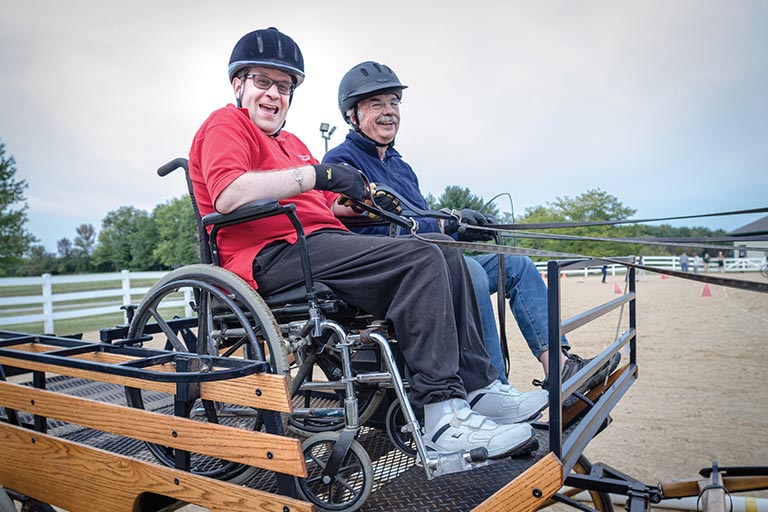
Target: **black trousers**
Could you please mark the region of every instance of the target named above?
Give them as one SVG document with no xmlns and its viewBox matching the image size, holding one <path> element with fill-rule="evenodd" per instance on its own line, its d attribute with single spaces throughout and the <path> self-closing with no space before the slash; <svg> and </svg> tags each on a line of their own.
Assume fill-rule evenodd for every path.
<svg viewBox="0 0 768 512">
<path fill-rule="evenodd" d="M 476 301 L 462 253 L 458 250 L 435 245 L 412 238 L 392 238 L 364 235 L 338 230 L 324 230 L 308 236 L 307 243 L 314 280 L 325 284 L 346 302 L 393 324 L 400 349 L 410 370 L 411 400 L 416 407 L 453 398 L 465 398 L 467 392 L 486 386 L 498 377 L 485 349 Z M 298 245 L 278 242 L 263 249 L 256 257 L 253 266 L 254 277 L 262 294 L 274 293 L 302 284 L 303 276 Z M 444 237 L 433 233 L 432 237 Z"/>
</svg>

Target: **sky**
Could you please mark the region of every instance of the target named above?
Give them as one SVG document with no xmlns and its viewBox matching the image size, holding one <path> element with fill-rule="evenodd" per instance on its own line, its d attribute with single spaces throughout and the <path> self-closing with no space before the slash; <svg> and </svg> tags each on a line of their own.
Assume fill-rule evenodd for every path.
<svg viewBox="0 0 768 512">
<path fill-rule="evenodd" d="M 243 34 L 273 25 L 293 38 L 303 50 L 307 79 L 297 90 L 285 127 L 304 141 L 319 160 L 325 151 L 319 123 L 337 126 L 328 147 L 341 143 L 347 130 L 337 106 L 338 83 L 345 72 L 360 61 L 373 60 L 389 65 L 409 88 L 404 93 L 396 147 L 419 175 L 422 191 L 437 196 L 449 185 L 461 185 L 487 200 L 503 192 L 512 196 L 496 203 L 499 210 L 514 213 L 600 188 L 636 211 L 635 218 L 666 217 L 768 207 L 768 2 L 761 0 L 695 0 L 457 1 L 220 1 L 0 0 L 0 139 L 16 160 L 17 180 L 27 180 L 28 229 L 53 253 L 59 238 L 74 238 L 77 225 L 91 223 L 99 230 L 105 214 L 127 204 L 148 211 L 187 191 L 182 176 L 157 177 L 156 168 L 170 159 L 187 155 L 193 135 L 211 111 L 233 101 L 226 70 L 232 47 Z M 681 221 L 670 224 L 732 230 L 760 218 L 759 214 Z"/>
</svg>

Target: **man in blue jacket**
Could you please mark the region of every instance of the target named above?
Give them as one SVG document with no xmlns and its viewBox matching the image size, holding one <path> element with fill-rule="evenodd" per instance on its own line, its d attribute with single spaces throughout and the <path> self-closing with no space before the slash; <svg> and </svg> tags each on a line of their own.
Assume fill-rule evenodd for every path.
<svg viewBox="0 0 768 512">
<path fill-rule="evenodd" d="M 342 115 L 351 128 L 344 142 L 326 153 L 323 163 L 346 163 L 363 171 L 371 182 L 388 186 L 414 205 L 427 210 L 427 204 L 420 190 L 417 175 L 393 146 L 400 124 L 400 104 L 403 91 L 406 87 L 388 66 L 372 61 L 366 61 L 355 66 L 344 75 L 339 86 L 338 103 Z M 546 287 L 531 259 L 523 256 L 504 255 L 506 284 L 505 294 L 520 329 L 534 356 L 541 362 L 546 376 L 548 368 L 548 316 Z M 481 315 L 481 323 L 491 361 L 502 377 L 506 374 L 490 295 L 498 291 L 498 254 L 483 254 L 466 258 Z M 478 230 L 459 231 L 456 222 L 442 223 L 430 218 L 419 218 L 419 232 L 441 232 L 468 241 L 484 240 L 485 232 Z M 590 362 L 570 352 L 567 339 L 563 336 L 560 356 L 563 382 Z M 588 390 L 606 377 L 619 363 L 616 357 L 582 387 L 581 392 Z M 474 225 L 488 223 L 485 216 L 473 210 L 462 210 L 462 223 Z M 381 226 L 355 229 L 361 233 L 387 235 L 390 228 Z"/>
</svg>

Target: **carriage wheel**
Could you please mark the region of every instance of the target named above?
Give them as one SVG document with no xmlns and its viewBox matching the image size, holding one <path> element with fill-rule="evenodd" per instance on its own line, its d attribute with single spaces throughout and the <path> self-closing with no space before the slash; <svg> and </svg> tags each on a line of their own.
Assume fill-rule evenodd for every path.
<svg viewBox="0 0 768 512">
<path fill-rule="evenodd" d="M 313 503 L 320 511 L 352 512 L 360 508 L 371 494 L 373 480 L 372 463 L 366 451 L 357 441 L 353 441 L 338 471 L 332 476 L 324 477 L 323 472 L 329 460 L 334 447 L 339 438 L 339 433 L 327 432 L 314 435 L 302 443 L 308 478 L 297 478 L 297 487 L 302 498 Z"/>
<path fill-rule="evenodd" d="M 137 309 L 129 329 L 128 338 L 151 337 L 144 345 L 153 348 L 215 356 L 234 357 L 257 360 L 263 355 L 270 364 L 272 373 L 287 375 L 287 364 L 278 327 L 269 309 L 257 293 L 239 277 L 222 268 L 208 265 L 190 265 L 170 272 L 153 285 Z M 251 430 L 260 430 L 263 426 L 258 410 L 237 405 L 198 399 L 192 406 L 189 417 L 198 421 L 218 423 Z M 191 472 L 198 474 L 239 483 L 248 479 L 257 469 L 249 466 L 198 454 L 191 454 Z M 126 388 L 128 405 L 170 415 L 174 415 L 174 395 L 131 388 Z M 172 468 L 175 464 L 175 452 L 173 448 L 146 442 L 147 447 L 160 462 Z M 282 417 L 283 424 L 288 420 Z"/>
</svg>

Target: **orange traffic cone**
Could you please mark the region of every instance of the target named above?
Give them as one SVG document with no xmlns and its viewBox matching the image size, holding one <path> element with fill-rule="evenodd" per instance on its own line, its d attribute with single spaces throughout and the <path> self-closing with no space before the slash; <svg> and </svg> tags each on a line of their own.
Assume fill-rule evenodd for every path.
<svg viewBox="0 0 768 512">
<path fill-rule="evenodd" d="M 621 294 L 623 293 L 620 287 L 617 282 L 614 282 L 614 293 L 617 294 Z"/>
<path fill-rule="evenodd" d="M 564 279 L 566 278 L 566 273 L 563 271 L 561 274 L 561 278 Z"/>
<path fill-rule="evenodd" d="M 708 283 L 705 283 L 701 296 L 702 297 L 710 297 L 712 296 L 710 286 Z"/>
<path fill-rule="evenodd" d="M 670 279 L 670 276 L 666 274 L 661 274 L 661 279 L 663 279 L 661 280 Z"/>
</svg>

